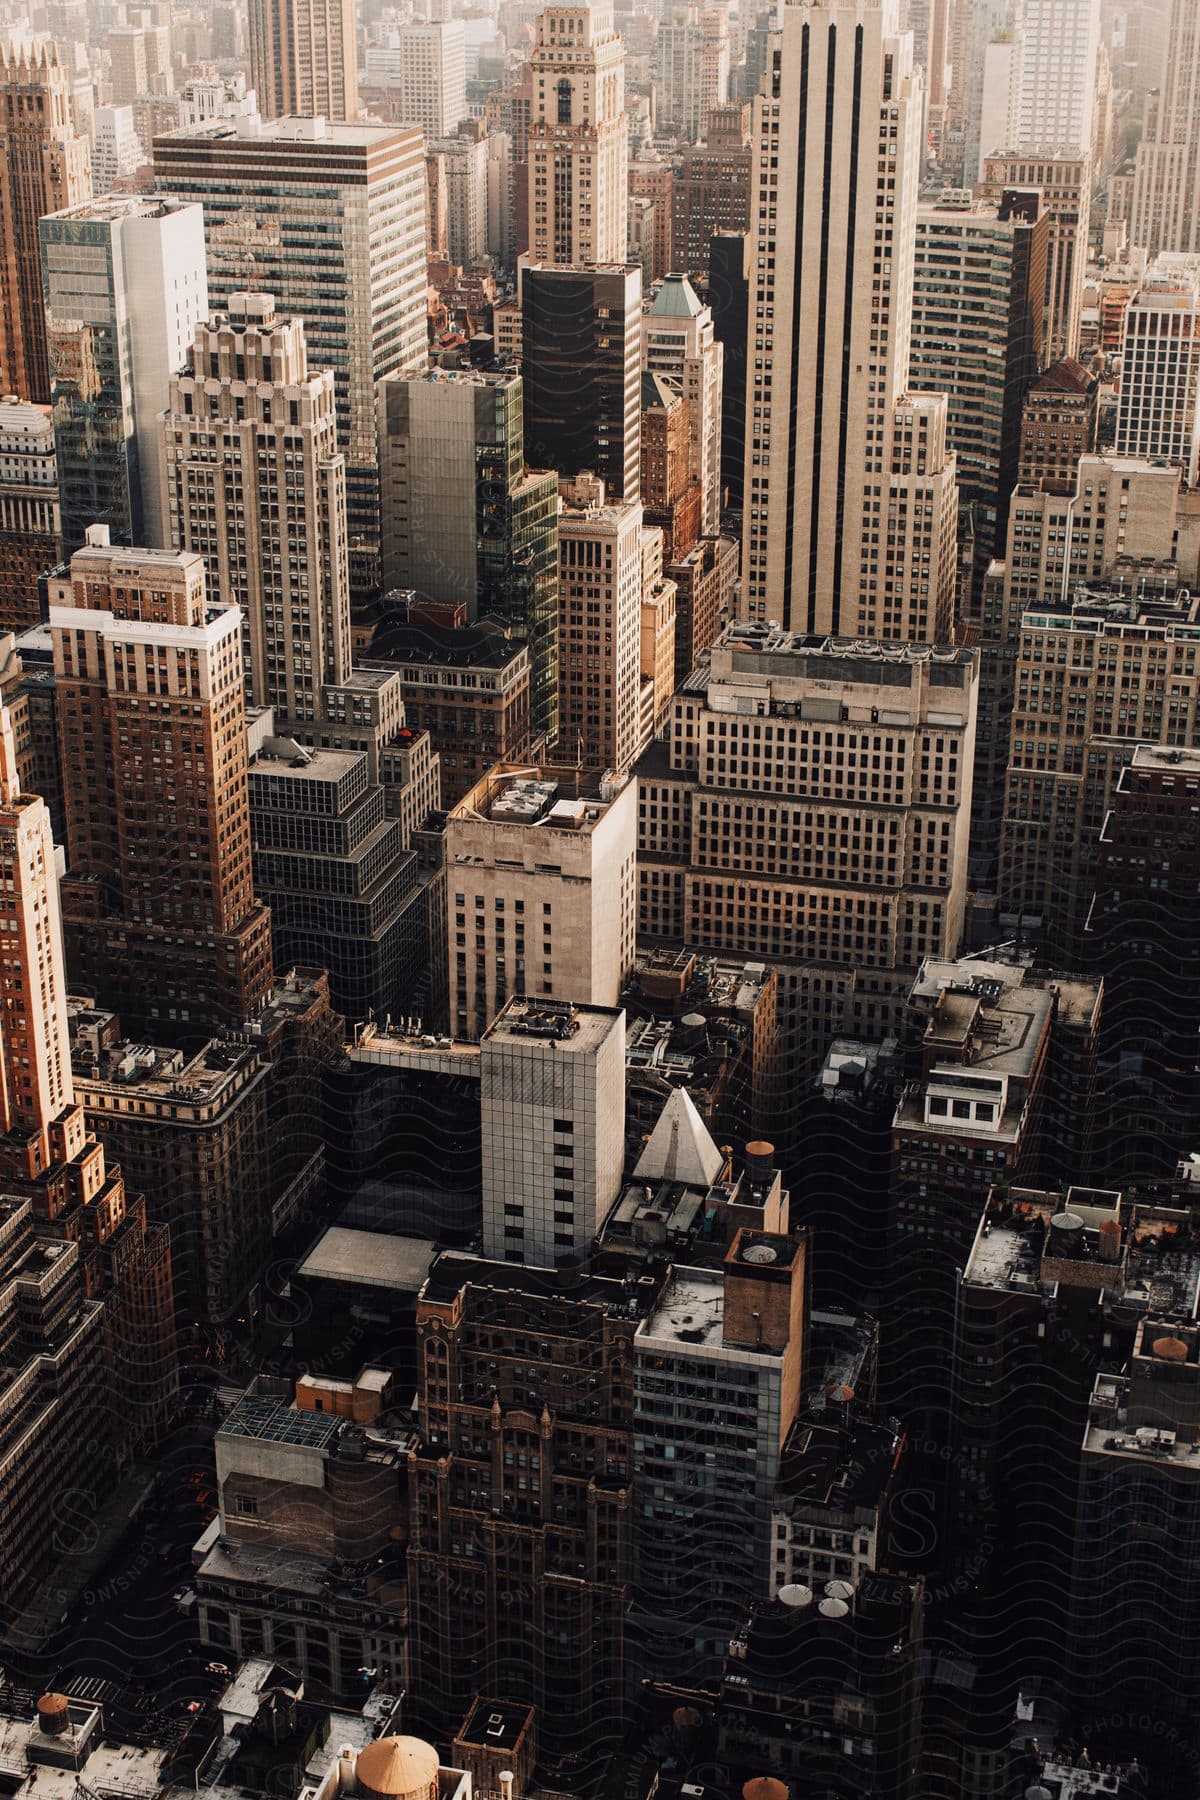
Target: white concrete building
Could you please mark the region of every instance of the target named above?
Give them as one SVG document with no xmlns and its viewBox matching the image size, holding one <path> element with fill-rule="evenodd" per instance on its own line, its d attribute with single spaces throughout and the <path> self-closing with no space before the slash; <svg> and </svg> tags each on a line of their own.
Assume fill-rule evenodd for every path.
<svg viewBox="0 0 1200 1800">
<path fill-rule="evenodd" d="M 1018 0 L 1014 29 L 1016 52 L 1011 64 L 1012 96 L 1013 149 L 1090 154 L 1100 40 L 1101 0 Z"/>
<path fill-rule="evenodd" d="M 136 129 L 132 105 L 97 107 L 93 115 L 92 179 L 94 193 L 99 196 L 109 193 L 116 182 L 133 175 L 144 165 L 147 159 Z"/>
<path fill-rule="evenodd" d="M 1194 486 L 1200 472 L 1200 256 L 1162 255 L 1151 266 L 1140 289 L 1125 310 L 1115 449 L 1118 457 L 1167 462 L 1179 467 L 1188 486 Z"/>
<path fill-rule="evenodd" d="M 389 89 L 393 115 L 401 122 L 421 125 L 430 140 L 450 135 L 468 112 L 465 89 L 466 65 L 465 27 L 461 20 L 413 22 L 388 33 L 386 44 L 369 46 L 365 62 L 365 85 Z"/>
<path fill-rule="evenodd" d="M 449 814 L 444 832 L 450 1027 L 458 1038 L 480 1037 L 511 994 L 609 1007 L 617 1005 L 621 983 L 634 958 L 637 804 L 635 784 L 605 777 L 598 780 L 574 768 L 513 768 L 498 764 Z"/>
<path fill-rule="evenodd" d="M 489 1258 L 549 1267 L 588 1250 L 621 1187 L 624 1159 L 625 1108 L 624 1013 L 618 1009 L 530 999 L 513 998 L 482 1038 L 480 1067 L 483 1162 L 483 1254 Z"/>
</svg>

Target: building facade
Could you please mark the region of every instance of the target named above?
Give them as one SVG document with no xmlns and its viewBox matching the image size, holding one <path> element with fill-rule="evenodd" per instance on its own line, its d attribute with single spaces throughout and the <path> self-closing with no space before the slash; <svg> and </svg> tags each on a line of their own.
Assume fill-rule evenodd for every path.
<svg viewBox="0 0 1200 1800">
<path fill-rule="evenodd" d="M 273 294 L 280 317 L 303 317 L 311 365 L 334 370 L 340 448 L 345 456 L 351 580 L 356 591 L 372 593 L 379 584 L 379 494 L 375 414 L 375 385 L 386 373 L 423 366 L 426 354 L 425 169 L 423 143 L 419 129 L 287 119 L 256 123 L 251 120 L 211 120 L 155 141 L 156 180 L 162 192 L 203 203 L 211 309 L 228 314 L 232 293 L 250 290 Z M 314 282 L 323 302 L 315 305 Z"/>
<path fill-rule="evenodd" d="M 193 554 L 110 548 L 104 527 L 93 526 L 67 577 L 55 582 L 51 605 L 70 874 L 64 884 L 63 902 L 73 979 L 134 1022 L 186 1037 L 241 1022 L 252 1014 L 271 984 L 270 913 L 255 900 L 252 883 L 240 642 L 241 620 L 236 606 L 209 604 L 202 558 Z"/>
<path fill-rule="evenodd" d="M 321 117 L 343 121 L 357 118 L 357 18 L 350 0 L 252 0 L 248 10 L 250 72 L 263 118 L 272 119 L 286 116 Z"/>
<path fill-rule="evenodd" d="M 77 206 L 92 194 L 88 139 L 74 129 L 71 78 L 53 44 L 33 48 L 0 47 L 0 210 L 5 248 L 0 264 L 0 380 L 4 392 L 43 405 L 52 399 L 42 280 L 39 220 L 46 215 Z"/>
<path fill-rule="evenodd" d="M 333 372 L 310 372 L 303 322 L 278 317 L 271 295 L 234 293 L 227 316 L 208 319 L 197 327 L 187 367 L 173 379 L 162 425 L 162 512 L 174 543 L 203 557 L 210 587 L 241 609 L 247 706 L 275 708 L 279 721 L 310 723 L 321 716 L 324 689 L 344 683 L 350 671 L 349 593 L 345 458 L 338 445 Z"/>
<path fill-rule="evenodd" d="M 532 57 L 533 93 L 527 140 L 528 182 L 528 246 L 533 262 L 549 266 L 602 265 L 624 262 L 627 252 L 627 128 L 624 110 L 625 49 L 610 7 L 550 6 L 539 13 Z"/>
<path fill-rule="evenodd" d="M 616 266 L 572 268 L 533 264 L 522 267 L 522 363 L 526 460 L 535 467 L 555 470 L 565 479 L 590 471 L 601 477 L 611 498 L 631 502 L 640 498 L 640 376 L 642 349 L 641 267 L 623 262 Z"/>
<path fill-rule="evenodd" d="M 158 415 L 167 403 L 171 376 L 183 365 L 196 323 L 206 315 L 208 303 L 201 206 L 133 195 L 104 197 L 49 216 L 40 222 L 46 325 L 51 352 L 52 400 L 64 544 L 68 555 L 81 547 L 92 523 L 105 524 L 114 543 L 166 546 L 165 522 L 160 509 Z"/>
<path fill-rule="evenodd" d="M 893 7 L 860 8 L 849 0 L 804 0 L 784 8 L 770 86 L 754 103 L 755 199 L 748 262 L 754 365 L 748 385 L 742 571 L 744 616 L 801 632 L 940 642 L 948 637 L 955 580 L 956 487 L 954 457 L 947 447 L 945 398 L 909 394 L 909 340 L 923 100 L 911 66 L 911 40 L 899 34 Z M 807 332 L 802 315 L 815 304 L 820 324 Z M 837 54 L 844 33 L 855 45 L 854 56 Z M 826 95 L 824 107 L 808 103 L 813 92 Z"/>
<path fill-rule="evenodd" d="M 644 585 L 644 538 L 651 529 L 644 525 L 642 504 L 607 502 L 602 482 L 583 479 L 563 486 L 563 503 L 558 522 L 559 556 L 559 753 L 579 760 L 582 767 L 627 771 L 641 747 L 639 692 L 641 669 L 641 610 Z"/>
<path fill-rule="evenodd" d="M 614 1007 L 634 953 L 636 814 L 635 783 L 598 783 L 584 771 L 543 766 L 534 770 L 495 768 L 449 813 L 445 828 L 446 915 L 451 1027 L 456 1037 L 480 1037 L 510 995 Z"/>
<path fill-rule="evenodd" d="M 41 615 L 38 579 L 62 560 L 62 541 L 54 429 L 49 409 L 17 400 L 0 401 L 0 626 L 19 629 L 37 624 Z"/>
<path fill-rule="evenodd" d="M 1166 26 L 1165 53 L 1161 62 L 1161 84 L 1149 99 L 1146 126 L 1138 146 L 1131 206 L 1130 241 L 1156 254 L 1162 251 L 1200 252 L 1200 24 L 1187 0 L 1171 0 Z"/>
</svg>

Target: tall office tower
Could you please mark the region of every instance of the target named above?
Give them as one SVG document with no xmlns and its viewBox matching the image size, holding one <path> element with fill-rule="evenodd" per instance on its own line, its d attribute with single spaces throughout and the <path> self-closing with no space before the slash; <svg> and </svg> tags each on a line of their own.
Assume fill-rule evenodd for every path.
<svg viewBox="0 0 1200 1800">
<path fill-rule="evenodd" d="M 642 288 L 640 267 L 622 262 L 607 268 L 561 268 L 527 264 L 521 271 L 522 315 L 522 362 L 526 459 L 532 466 L 553 469 L 566 479 L 588 471 L 600 476 L 610 497 L 635 502 L 640 496 L 640 376 L 642 345 Z"/>
<path fill-rule="evenodd" d="M 1189 649 L 1200 605 L 1190 594 L 1197 570 L 1183 570 L 1166 559 L 1141 563 L 1132 549 L 1116 560 L 1107 579 L 1098 576 L 1074 595 L 1064 587 L 1060 597 L 1042 596 L 1023 616 L 1018 647 L 998 885 L 1002 907 L 1016 915 L 1019 929 L 1039 931 L 1055 959 L 1070 966 L 1076 964 L 1094 888 L 1100 834 L 1118 777 L 1139 741 L 1184 750 L 1200 747 L 1196 715 L 1196 684 Z M 1111 467 L 1082 465 L 1077 510 L 1121 499 L 1119 480 L 1169 473 L 1120 462 Z M 1138 482 L 1131 481 L 1129 521 L 1131 537 Z M 1059 526 L 1073 554 L 1070 527 Z"/>
<path fill-rule="evenodd" d="M 621 1009 L 538 1001 L 535 997 L 511 998 L 481 1040 L 480 1091 L 484 1160 L 483 1252 L 488 1258 L 548 1268 L 589 1252 L 620 1189 L 624 1165 L 625 1127 L 625 1021 Z"/>
<path fill-rule="evenodd" d="M 643 377 L 641 438 L 642 442 L 641 487 L 646 525 L 659 528 L 663 536 L 662 557 L 665 564 L 688 553 L 700 535 L 701 491 L 691 472 L 689 409 L 680 392 L 663 379 L 648 373 Z"/>
<path fill-rule="evenodd" d="M 414 1699 L 420 1715 L 454 1730 L 478 1695 L 500 1695 L 536 1710 L 540 1749 L 590 1758 L 619 1746 L 629 1704 L 624 1642 L 632 1576 L 632 1342 L 660 1282 L 655 1278 L 631 1293 L 621 1276 L 583 1274 L 573 1286 L 547 1273 L 446 1252 L 436 1261 L 418 1299 L 419 1439 L 411 1465 L 412 1536 L 406 1552 Z M 539 1349 L 532 1365 L 519 1350 L 511 1323 L 519 1314 L 533 1326 Z"/>
<path fill-rule="evenodd" d="M 720 234 L 710 241 L 710 278 L 707 290 L 713 313 L 714 335 L 722 347 L 724 364 L 721 433 L 721 470 L 724 493 L 730 510 L 741 513 L 744 501 L 746 401 L 747 394 L 749 282 L 744 265 L 750 240 L 746 234 Z"/>
<path fill-rule="evenodd" d="M 511 994 L 613 1007 L 633 960 L 636 884 L 637 784 L 599 779 L 575 766 L 508 769 L 498 764 L 449 814 L 445 828 L 446 913 L 451 1025 L 456 1037 L 479 1038 Z"/>
<path fill-rule="evenodd" d="M 723 347 L 715 338 L 711 307 L 702 303 L 686 277 L 671 274 L 660 286 L 644 319 L 644 367 L 652 374 L 664 378 L 679 390 L 689 406 L 692 474 L 700 485 L 702 496 L 701 528 L 705 535 L 713 535 L 720 529 L 721 501 L 721 429 L 723 394 Z"/>
<path fill-rule="evenodd" d="M 989 47 L 1011 36 L 1014 0 L 957 0 L 952 21 L 950 56 L 953 78 L 947 101 L 948 147 L 955 145 L 950 161 L 964 186 L 971 186 L 981 173 L 983 156 L 996 147 L 986 142 L 990 129 L 984 114 L 991 114 L 997 71 L 993 61 L 989 68 Z M 1003 68 L 1002 103 L 1006 119 L 1012 86 L 1007 65 Z"/>
<path fill-rule="evenodd" d="M 149 1447 L 164 1430 L 176 1380 L 169 1239 L 165 1230 L 147 1231 L 144 1202 L 126 1195 L 119 1169 L 106 1169 L 104 1150 L 89 1133 L 74 1090 L 68 1029 L 67 980 L 55 850 L 47 808 L 38 796 L 21 793 L 11 718 L 6 707 L 0 713 L 0 871 L 10 900 L 8 930 L 0 972 L 5 1026 L 0 1037 L 0 1118 L 3 1124 L 0 1176 L 9 1205 L 31 1201 L 39 1232 L 77 1246 L 84 1295 L 105 1299 L 102 1333 L 112 1391 L 111 1447 L 119 1464 Z"/>
<path fill-rule="evenodd" d="M 627 771 L 642 745 L 638 702 L 641 654 L 641 609 L 643 590 L 643 510 L 640 503 L 606 502 L 602 481 L 585 477 L 562 486 L 563 505 L 558 522 L 559 556 L 559 726 L 559 755 L 586 767 Z"/>
<path fill-rule="evenodd" d="M 353 0 L 250 0 L 249 31 L 251 77 L 263 118 L 300 117 L 352 122 L 357 116 L 357 20 Z"/>
<path fill-rule="evenodd" d="M 109 61 L 110 104 L 116 107 L 130 106 L 137 97 L 147 92 L 149 88 L 146 33 L 139 26 L 116 26 L 105 38 L 105 48 Z"/>
<path fill-rule="evenodd" d="M 386 88 L 389 115 L 397 122 L 421 125 L 428 141 L 450 136 L 467 113 L 465 27 L 461 20 L 413 21 L 389 33 L 386 45 L 367 47 L 365 66 L 365 85 Z"/>
<path fill-rule="evenodd" d="M 531 59 L 535 93 L 528 135 L 529 251 L 533 262 L 553 266 L 624 263 L 627 251 L 627 125 L 624 109 L 624 47 L 606 0 L 594 6 L 551 6 L 537 17 L 537 39 Z"/>
<path fill-rule="evenodd" d="M 666 275 L 672 265 L 671 234 L 675 169 L 672 161 L 653 153 L 648 153 L 630 163 L 628 171 L 628 190 L 631 203 L 644 200 L 651 207 L 649 227 L 644 231 L 648 241 L 639 259 L 643 269 L 643 285 L 647 290 L 652 282 Z"/>
<path fill-rule="evenodd" d="M 431 183 L 439 183 L 444 191 L 447 251 L 450 261 L 466 269 L 487 254 L 488 228 L 488 148 L 485 140 L 465 134 L 428 140 L 428 161 Z"/>
<path fill-rule="evenodd" d="M 998 204 L 1007 188 L 1040 188 L 1049 220 L 1046 285 L 1040 360 L 1042 366 L 1077 356 L 1091 199 L 1091 154 L 1008 151 L 986 157 L 977 197 Z"/>
<path fill-rule="evenodd" d="M 62 541 L 54 431 L 49 409 L 15 399 L 0 400 L 0 629 L 11 630 L 36 625 L 41 617 L 38 578 L 62 560 Z"/>
<path fill-rule="evenodd" d="M 753 159 L 748 130 L 748 109 L 740 103 L 717 108 L 710 112 L 705 142 L 684 150 L 674 175 L 671 199 L 670 268 L 684 273 L 710 292 L 717 273 L 711 267 L 713 237 L 749 231 Z"/>
<path fill-rule="evenodd" d="M 1101 0 L 1017 0 L 1014 34 L 1013 83 L 1011 109 L 1012 137 L 1006 144 L 980 147 L 985 156 L 993 149 L 1090 156 L 1100 42 Z"/>
<path fill-rule="evenodd" d="M 1017 486 L 1009 500 L 1009 520 L 1003 552 L 988 565 L 973 608 L 980 655 L 980 692 L 972 812 L 972 864 L 976 881 L 993 884 L 1003 814 L 1017 648 L 1023 609 L 1062 589 L 1063 567 L 1058 531 L 1068 531 L 1082 458 L 1093 456 L 1096 446 L 1099 382 L 1078 363 L 1067 360 L 1052 365 L 1028 392 L 1022 412 Z M 1081 559 L 1071 570 L 1073 580 L 1091 572 L 1091 564 Z M 1116 552 L 1112 547 L 1101 547 L 1101 565 Z"/>
<path fill-rule="evenodd" d="M 947 74 L 950 50 L 950 24 L 954 0 L 909 0 L 907 24 L 914 38 L 914 63 L 921 70 L 932 122 L 945 106 L 947 94 Z"/>
<path fill-rule="evenodd" d="M 948 395 L 948 440 L 956 456 L 960 505 L 969 512 L 976 567 L 980 576 L 1005 537 L 1008 500 L 1017 481 L 1022 405 L 1038 371 L 1049 225 L 1037 191 L 1009 191 L 997 207 L 970 201 L 965 193 L 944 193 L 940 201 L 922 204 L 918 210 L 913 292 L 912 377 L 919 389 Z"/>
<path fill-rule="evenodd" d="M 653 60 L 658 100 L 656 115 L 657 128 L 691 144 L 705 136 L 710 108 L 725 103 L 728 90 L 729 64 L 728 25 L 719 9 L 704 10 L 692 3 L 672 7 L 659 24 Z"/>
<path fill-rule="evenodd" d="M 53 407 L 64 542 L 68 555 L 81 546 L 91 523 L 105 523 L 114 543 L 165 545 L 167 526 L 160 507 L 159 415 L 167 403 L 171 376 L 183 366 L 196 324 L 208 313 L 202 207 L 173 200 L 131 195 L 103 197 L 48 216 L 40 222 L 46 317 L 51 353 Z"/>
<path fill-rule="evenodd" d="M 1117 456 L 1170 463 L 1180 469 L 1186 486 L 1195 486 L 1200 475 L 1200 256 L 1188 258 L 1164 254 L 1147 269 L 1142 286 L 1125 311 L 1115 445 Z"/>
<path fill-rule="evenodd" d="M 1167 1786 L 1187 1788 L 1195 1753 L 1195 1709 L 1200 1688 L 1196 1641 L 1200 1605 L 1190 1574 L 1194 1547 L 1200 1537 L 1200 1379 L 1200 1327 L 1193 1297 L 1197 1262 L 1186 1240 L 1194 1191 L 1190 1181 L 1171 1208 L 1136 1207 L 1131 1222 L 1145 1248 L 1131 1256 L 1131 1282 L 1143 1293 L 1142 1270 L 1156 1278 L 1148 1305 L 1139 1311 L 1134 1351 L 1118 1374 L 1111 1363 L 1095 1375 L 1082 1444 L 1082 1464 L 1072 1536 L 1073 1564 L 1069 1675 L 1075 1702 L 1087 1712 L 1130 1706 L 1174 1752 L 1166 1772 Z M 1146 1538 L 1149 1509 L 1156 1519 L 1170 1520 L 1151 1554 Z"/>
<path fill-rule="evenodd" d="M 1173 0 L 1168 26 L 1167 47 L 1159 90 L 1151 99 L 1143 135 L 1137 148 L 1129 241 L 1151 251 L 1200 252 L 1200 19 L 1191 0 Z"/>
<path fill-rule="evenodd" d="M 5 247 L 0 260 L 0 385 L 4 391 L 41 404 L 49 403 L 51 395 L 38 225 L 40 217 L 78 204 L 91 194 L 90 153 L 86 137 L 74 130 L 70 76 L 53 45 L 35 48 L 0 47 L 0 239 Z"/>
<path fill-rule="evenodd" d="M 172 543 L 203 556 L 211 590 L 240 607 L 247 706 L 276 708 L 279 724 L 317 720 L 326 685 L 344 683 L 351 665 L 345 511 L 345 461 L 337 445 L 333 371 L 310 374 L 303 322 L 278 317 L 270 294 L 233 294 L 228 317 L 211 318 L 197 327 L 188 368 L 173 378 L 162 424 L 162 511 Z"/>
<path fill-rule="evenodd" d="M 639 1452 L 634 1528 L 637 1607 L 631 1622 L 650 1668 L 692 1680 L 712 1669 L 752 1598 L 766 1601 L 775 1546 L 773 1507 L 781 1454 L 804 1393 L 808 1246 L 805 1238 L 742 1227 L 735 1235 L 720 1267 L 675 1267 L 634 1337 L 634 1426 Z M 719 1388 L 714 1388 L 703 1371 L 720 1366 Z"/>
<path fill-rule="evenodd" d="M 466 605 L 467 624 L 493 623 L 528 647 L 530 663 L 529 728 L 535 745 L 545 746 L 556 736 L 558 696 L 558 604 L 557 481 L 553 472 L 535 472 L 525 467 L 522 380 L 515 374 L 464 370 L 389 377 L 379 387 L 379 460 L 383 519 L 382 566 L 385 589 L 410 588 L 428 600 Z"/>
<path fill-rule="evenodd" d="M 148 161 L 135 125 L 133 106 L 97 107 L 93 115 L 92 190 L 96 197 L 107 195 L 117 183 L 137 173 Z"/>
<path fill-rule="evenodd" d="M 772 83 L 754 105 L 756 200 L 748 260 L 754 367 L 747 402 L 743 559 L 744 614 L 795 630 L 884 639 L 944 641 L 949 633 L 954 594 L 957 496 L 953 455 L 946 448 L 946 399 L 908 394 L 909 331 L 923 102 L 911 72 L 911 39 L 898 33 L 894 0 L 796 0 L 784 7 Z"/>
<path fill-rule="evenodd" d="M 370 594 L 379 587 L 379 492 L 375 416 L 376 384 L 386 373 L 425 366 L 426 357 L 425 163 L 421 131 L 370 124 L 329 125 L 293 119 L 263 123 L 214 120 L 197 129 L 170 134 L 155 144 L 155 168 L 160 190 L 203 203 L 208 257 L 209 300 L 214 311 L 228 312 L 233 292 L 256 291 L 273 294 L 280 316 L 304 318 L 311 364 L 334 370 L 340 447 L 345 455 L 351 591 Z"/>
<path fill-rule="evenodd" d="M 1085 944 L 1089 966 L 1104 976 L 1103 1043 L 1111 1067 L 1119 1071 L 1110 1099 L 1107 1178 L 1140 1183 L 1169 1176 L 1200 1134 L 1200 1078 L 1191 1026 L 1200 1003 L 1196 990 L 1200 961 L 1194 900 L 1200 878 L 1200 843 L 1191 827 L 1200 791 L 1200 750 L 1139 743 L 1112 788 L 1112 804 L 1101 829 L 1094 886 L 1086 923 Z"/>
<path fill-rule="evenodd" d="M 973 652 L 873 643 L 852 648 L 746 623 L 729 627 L 676 694 L 666 743 L 652 746 L 639 766 L 639 938 L 763 958 L 780 969 L 779 1019 L 787 1078 L 819 1068 L 830 1038 L 886 1036 L 921 959 L 957 952 L 964 917 L 977 669 Z M 843 754 L 845 767 L 825 760 Z"/>
<path fill-rule="evenodd" d="M 307 749 L 293 738 L 258 729 L 255 720 L 250 741 L 249 798 L 255 892 L 271 912 L 273 953 L 277 970 L 318 967 L 328 972 L 332 1008 L 354 1025 L 374 1014 L 398 1016 L 412 1004 L 425 959 L 426 919 L 416 860 L 401 819 L 387 816 L 385 790 L 371 776 L 369 757 L 363 750 Z"/>
<path fill-rule="evenodd" d="M 134 1024 L 189 1038 L 247 1020 L 266 993 L 271 979 L 270 917 L 253 895 L 239 610 L 207 601 L 203 559 L 195 554 L 110 548 L 106 527 L 91 526 L 86 547 L 72 557 L 69 576 L 52 586 L 51 611 L 67 821 L 68 875 L 62 888 L 73 980 Z"/>
</svg>

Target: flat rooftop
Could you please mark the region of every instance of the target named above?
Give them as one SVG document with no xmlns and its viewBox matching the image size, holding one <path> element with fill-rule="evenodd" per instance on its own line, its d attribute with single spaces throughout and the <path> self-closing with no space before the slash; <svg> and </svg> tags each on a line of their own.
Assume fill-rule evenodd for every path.
<svg viewBox="0 0 1200 1800">
<path fill-rule="evenodd" d="M 483 1035 L 481 1042 L 484 1047 L 500 1044 L 523 1045 L 534 1043 L 553 1044 L 558 1051 L 580 1054 L 594 1053 L 608 1040 L 623 1016 L 620 1009 L 514 995 Z"/>
<path fill-rule="evenodd" d="M 183 206 L 195 203 L 175 201 L 169 197 L 141 194 L 110 194 L 91 198 L 49 215 L 50 219 L 80 221 L 110 222 L 123 218 L 162 218 L 181 210 Z M 140 549 L 136 552 L 140 556 L 149 553 Z"/>
<path fill-rule="evenodd" d="M 600 1308 L 614 1317 L 643 1318 L 653 1303 L 651 1284 L 629 1283 L 624 1267 L 619 1275 L 602 1273 L 595 1268 L 547 1270 L 500 1262 L 449 1250 L 437 1257 L 420 1297 L 433 1303 L 449 1303 L 467 1286 L 482 1296 L 493 1295 L 503 1300 L 506 1312 L 515 1298 L 525 1302 L 531 1321 L 548 1304 L 551 1310 L 561 1304 L 586 1304 Z"/>
<path fill-rule="evenodd" d="M 692 1352 L 722 1348 L 724 1321 L 724 1282 L 720 1269 L 677 1268 L 672 1270 L 657 1305 L 639 1330 L 639 1336 L 670 1341 Z"/>
<path fill-rule="evenodd" d="M 240 118 L 216 118 L 165 133 L 155 139 L 155 146 L 190 141 L 273 145 L 292 144 L 301 149 L 323 145 L 348 148 L 374 148 L 393 138 L 401 139 L 412 135 L 415 128 L 367 121 L 352 122 L 290 116 L 267 119 L 253 113 Z"/>
<path fill-rule="evenodd" d="M 244 1437 L 318 1450 L 326 1448 L 339 1433 L 344 1421 L 334 1414 L 297 1409 L 290 1397 L 265 1394 L 245 1393 L 219 1426 L 219 1435 Z"/>
<path fill-rule="evenodd" d="M 296 1278 L 333 1280 L 416 1293 L 425 1281 L 436 1253 L 436 1246 L 432 1240 L 332 1226 L 325 1230 L 296 1270 Z"/>
<path fill-rule="evenodd" d="M 1200 748 L 1174 748 L 1153 744 L 1140 744 L 1135 747 L 1130 766 L 1136 769 L 1151 769 L 1168 774 L 1175 772 L 1194 775 L 1200 772 Z M 18 649 L 22 642 L 18 639 Z"/>
<path fill-rule="evenodd" d="M 601 770 L 581 770 L 571 766 L 496 764 L 447 814 L 450 821 L 469 820 L 522 827 L 534 826 L 587 834 L 624 790 L 628 781 Z"/>
</svg>

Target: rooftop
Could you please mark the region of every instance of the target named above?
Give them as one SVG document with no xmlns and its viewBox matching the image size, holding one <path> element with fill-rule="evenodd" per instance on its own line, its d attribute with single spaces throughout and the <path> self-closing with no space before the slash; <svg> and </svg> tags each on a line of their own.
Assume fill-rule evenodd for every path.
<svg viewBox="0 0 1200 1800">
<path fill-rule="evenodd" d="M 1130 1238 L 1122 1217 L 1119 1193 L 1072 1187 L 1065 1196 L 1017 1188 L 1007 1195 L 992 1194 L 985 1209 L 964 1272 L 964 1283 L 971 1287 L 1031 1295 L 1049 1293 L 1061 1279 L 1068 1285 L 1122 1292 Z"/>
<path fill-rule="evenodd" d="M 481 627 L 450 628 L 422 622 L 394 624 L 384 622 L 376 631 L 367 655 L 387 658 L 389 663 L 448 667 L 503 668 L 515 660 L 528 661 L 528 646 L 497 631 Z"/>
<path fill-rule="evenodd" d="M 110 222 L 125 218 L 151 219 L 167 217 L 183 209 L 188 203 L 156 195 L 111 193 L 86 200 L 47 216 L 53 220 Z M 149 554 L 146 550 L 138 549 L 137 556 Z"/>
<path fill-rule="evenodd" d="M 448 814 L 450 821 L 471 820 L 506 825 L 585 833 L 595 826 L 627 784 L 610 771 L 587 771 L 569 767 L 496 764 Z"/>
<path fill-rule="evenodd" d="M 248 144 L 267 143 L 273 146 L 288 144 L 309 148 L 319 145 L 347 148 L 375 148 L 394 139 L 402 140 L 412 136 L 412 128 L 369 121 L 333 121 L 321 117 L 305 118 L 290 115 L 266 120 L 256 113 L 234 118 L 215 118 L 169 132 L 155 139 L 155 148 L 182 142 L 217 142 L 231 146 L 235 141 Z"/>
<path fill-rule="evenodd" d="M 724 1325 L 724 1279 L 720 1270 L 674 1268 L 655 1308 L 639 1330 L 639 1336 L 674 1342 L 692 1353 L 722 1348 Z"/>
<path fill-rule="evenodd" d="M 245 1437 L 315 1450 L 325 1449 L 340 1432 L 343 1421 L 334 1414 L 297 1409 L 289 1396 L 253 1392 L 248 1390 L 235 1404 L 220 1426 L 220 1435 Z"/>
<path fill-rule="evenodd" d="M 487 1047 L 497 1045 L 526 1045 L 532 1042 L 553 1045 L 558 1051 L 588 1054 L 596 1052 L 618 1027 L 623 1015 L 621 1009 L 513 995 L 480 1039 L 486 1054 Z"/>
<path fill-rule="evenodd" d="M 436 1253 L 436 1245 L 430 1240 L 333 1226 L 326 1229 L 296 1269 L 296 1279 L 322 1279 L 417 1292 L 425 1280 Z"/>
<path fill-rule="evenodd" d="M 585 1268 L 572 1261 L 553 1271 L 499 1262 L 455 1251 L 445 1251 L 435 1261 L 420 1296 L 422 1301 L 448 1305 L 467 1287 L 474 1291 L 477 1309 L 481 1302 L 485 1312 L 494 1300 L 510 1317 L 513 1306 L 519 1310 L 522 1322 L 532 1330 L 540 1329 L 539 1315 L 559 1314 L 559 1309 L 585 1305 L 615 1318 L 640 1319 L 650 1310 L 658 1290 L 658 1280 L 647 1275 L 631 1281 L 628 1271 L 618 1263 L 613 1273 L 605 1272 L 602 1258 Z M 562 1329 L 578 1336 L 578 1327 L 566 1314 Z"/>
</svg>

